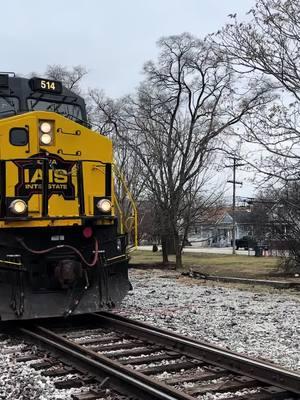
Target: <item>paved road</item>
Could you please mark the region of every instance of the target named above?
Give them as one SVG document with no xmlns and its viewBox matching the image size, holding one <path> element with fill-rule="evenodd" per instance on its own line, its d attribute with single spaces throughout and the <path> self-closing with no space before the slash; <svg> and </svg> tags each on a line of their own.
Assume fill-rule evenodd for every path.
<svg viewBox="0 0 300 400">
<path fill-rule="evenodd" d="M 216 248 L 210 247 L 208 248 L 204 247 L 200 247 L 190 246 L 183 249 L 184 253 L 203 253 L 224 254 L 232 254 L 232 247 Z M 250 249 L 249 253 L 248 250 L 237 250 L 236 253 L 242 255 L 254 255 L 254 251 Z M 139 246 L 138 249 L 141 250 L 145 250 L 152 251 L 152 246 Z M 158 246 L 159 250 L 161 250 L 161 246 Z"/>
</svg>

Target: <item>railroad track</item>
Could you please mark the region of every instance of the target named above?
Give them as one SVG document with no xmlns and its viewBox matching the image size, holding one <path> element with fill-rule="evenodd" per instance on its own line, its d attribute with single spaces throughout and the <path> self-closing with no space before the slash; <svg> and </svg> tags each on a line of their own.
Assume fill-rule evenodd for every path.
<svg viewBox="0 0 300 400">
<path fill-rule="evenodd" d="M 90 400 L 105 398 L 105 387 L 109 387 L 111 399 L 125 398 L 179 400 L 205 399 L 208 394 L 217 398 L 222 394 L 222 399 L 248 399 L 258 400 L 281 399 L 300 399 L 300 375 L 265 362 L 254 360 L 209 344 L 192 339 L 111 313 L 91 314 L 72 319 L 72 325 L 57 321 L 43 322 L 43 325 L 26 325 L 19 330 L 35 343 L 39 342 L 42 348 L 47 348 L 68 366 L 54 368 L 58 358 L 37 361 L 41 368 L 52 370 L 52 375 L 58 375 L 66 378 L 60 381 L 63 388 L 73 384 L 70 380 L 78 383 L 80 379 L 68 378 L 69 374 L 79 371 L 86 374 L 81 380 L 83 386 L 89 383 L 98 384 L 98 390 L 88 390 L 73 397 L 78 400 Z"/>
</svg>

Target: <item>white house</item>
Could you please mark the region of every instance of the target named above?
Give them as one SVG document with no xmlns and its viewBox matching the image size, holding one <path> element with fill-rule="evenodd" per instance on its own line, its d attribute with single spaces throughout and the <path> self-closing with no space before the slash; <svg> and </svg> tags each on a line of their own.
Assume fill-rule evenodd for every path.
<svg viewBox="0 0 300 400">
<path fill-rule="evenodd" d="M 232 237 L 233 221 L 232 217 L 233 213 L 232 209 L 228 208 L 221 208 L 223 209 L 212 210 L 208 213 L 207 217 L 200 221 L 195 222 L 190 231 L 189 240 L 192 244 L 204 247 L 210 246 L 213 247 L 222 247 L 231 246 Z M 236 238 L 239 239 L 245 236 L 253 236 L 254 228 L 257 223 L 257 216 L 250 210 L 242 207 L 235 210 L 236 229 Z"/>
</svg>

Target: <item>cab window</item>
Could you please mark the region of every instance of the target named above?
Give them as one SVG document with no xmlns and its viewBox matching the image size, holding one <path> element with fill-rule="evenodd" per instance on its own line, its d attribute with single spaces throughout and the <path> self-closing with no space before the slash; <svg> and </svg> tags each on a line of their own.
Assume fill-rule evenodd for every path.
<svg viewBox="0 0 300 400">
<path fill-rule="evenodd" d="M 1 95 L 0 96 L 0 118 L 6 116 L 13 115 L 18 113 L 20 108 L 19 105 L 19 99 L 15 97 L 9 97 Z"/>
<path fill-rule="evenodd" d="M 10 143 L 11 144 L 15 146 L 25 146 L 27 145 L 29 141 L 29 137 L 28 132 L 25 128 L 12 128 L 10 131 L 9 137 Z"/>
<path fill-rule="evenodd" d="M 52 102 L 46 100 L 36 99 L 27 99 L 27 104 L 29 111 L 46 111 L 55 112 L 60 114 L 70 119 L 77 121 L 82 121 L 82 114 L 81 107 L 75 104 L 66 103 Z"/>
</svg>

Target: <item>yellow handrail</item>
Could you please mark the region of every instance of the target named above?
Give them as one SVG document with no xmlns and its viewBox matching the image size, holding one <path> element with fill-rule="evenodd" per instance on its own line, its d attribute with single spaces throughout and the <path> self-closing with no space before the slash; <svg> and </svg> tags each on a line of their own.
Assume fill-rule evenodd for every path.
<svg viewBox="0 0 300 400">
<path fill-rule="evenodd" d="M 115 204 L 117 208 L 118 212 L 120 216 L 120 233 L 123 234 L 124 234 L 124 228 L 123 217 L 123 213 L 118 200 L 115 194 L 114 198 Z"/>
<path fill-rule="evenodd" d="M 116 174 L 116 175 L 120 180 L 131 205 L 132 209 L 132 213 L 131 217 L 134 221 L 134 247 L 137 247 L 138 243 L 138 214 L 136 205 L 131 193 L 127 185 L 124 177 L 120 170 L 118 168 L 116 164 L 114 162 L 113 167 Z M 121 209 L 120 205 L 115 195 L 115 199 L 118 210 L 122 219 L 121 226 L 123 227 L 121 228 L 123 232 L 123 229 L 124 224 L 123 221 L 123 213 Z"/>
</svg>

